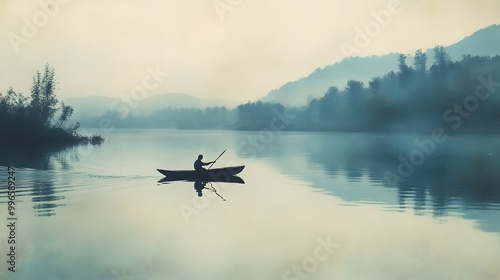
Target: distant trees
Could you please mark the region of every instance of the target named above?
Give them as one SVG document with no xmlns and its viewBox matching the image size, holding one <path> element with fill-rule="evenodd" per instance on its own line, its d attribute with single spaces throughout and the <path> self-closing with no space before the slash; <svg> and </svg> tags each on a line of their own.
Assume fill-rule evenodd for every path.
<svg viewBox="0 0 500 280">
<path fill-rule="evenodd" d="M 401 53 L 398 59 L 399 65 L 399 75 L 402 82 L 407 82 L 410 78 L 412 75 L 414 70 L 406 64 L 406 55 L 402 54 Z"/>
<path fill-rule="evenodd" d="M 237 114 L 236 128 L 243 130 L 256 130 L 268 127 L 271 119 L 280 113 L 282 114 L 285 109 L 283 105 L 275 103 L 270 103 L 258 101 L 253 103 L 249 102 L 245 104 L 240 105 L 236 108 Z"/>
<path fill-rule="evenodd" d="M 427 70 L 427 58 L 426 54 L 422 52 L 422 49 L 418 49 L 415 53 L 414 60 L 414 67 L 417 74 L 425 74 Z"/>
<path fill-rule="evenodd" d="M 364 89 L 364 85 L 363 82 L 354 80 L 349 80 L 345 89 L 346 93 L 350 99 L 354 100 L 358 100 L 362 98 Z"/>
<path fill-rule="evenodd" d="M 232 129 L 235 127 L 236 115 L 236 111 L 223 107 L 210 107 L 202 109 L 190 108 L 176 108 L 169 107 L 152 112 L 149 115 L 129 114 L 124 119 L 117 111 L 108 111 L 102 116 L 85 117 L 81 119 L 82 126 L 99 128 L 100 121 L 104 118 L 112 122 L 114 128 L 163 128 L 186 129 Z"/>
<path fill-rule="evenodd" d="M 268 103 L 259 101 L 242 104 L 235 109 L 220 107 L 201 109 L 180 109 L 168 108 L 155 112 L 149 116 L 130 116 L 122 120 L 113 112 L 107 113 L 117 127 L 148 127 L 171 128 L 256 130 L 268 128 L 272 119 L 279 115 L 286 115 L 291 122 L 286 125 L 286 130 L 354 131 L 373 132 L 428 132 L 437 127 L 446 127 L 458 123 L 457 118 L 461 118 L 461 131 L 491 131 L 500 132 L 500 95 L 492 94 L 485 100 L 474 99 L 478 85 L 482 85 L 482 90 L 490 90 L 478 80 L 479 76 L 496 81 L 500 81 L 500 56 L 491 57 L 465 56 L 459 61 L 452 61 L 444 48 L 439 46 L 433 49 L 433 61 L 429 68 L 427 55 L 420 49 L 415 52 L 412 64 L 407 62 L 408 57 L 402 53 L 398 58 L 398 69 L 379 77 L 373 77 L 366 86 L 362 81 L 349 80 L 344 89 L 330 87 L 322 98 L 312 99 L 305 107 L 289 108 L 277 103 Z M 469 116 L 459 111 L 461 107 L 481 107 Z M 10 102 L 23 103 L 23 98 L 11 94 Z M 99 126 L 96 119 L 90 126 Z M 450 109 L 452 114 L 444 116 Z M 43 104 L 52 104 L 48 100 Z M 40 79 L 42 85 L 44 79 Z"/>
<path fill-rule="evenodd" d="M 438 46 L 433 49 L 435 62 L 431 68 L 431 72 L 434 69 L 445 71 L 447 68 L 451 63 L 451 60 L 449 55 L 446 51 L 443 46 Z"/>
<path fill-rule="evenodd" d="M 463 118 L 461 131 L 500 131 L 500 96 L 490 96 L 488 101 L 475 104 L 461 104 L 470 101 L 480 83 L 478 76 L 491 74 L 494 81 L 500 80 L 500 56 L 490 57 L 466 56 L 460 61 L 453 62 L 444 47 L 433 48 L 434 63 L 428 68 L 427 57 L 420 49 L 415 52 L 412 67 L 407 62 L 407 56 L 402 54 L 398 58 L 398 71 L 389 73 L 380 77 L 373 77 L 366 88 L 361 81 L 349 80 L 343 90 L 333 87 L 328 90 L 323 97 L 311 100 L 308 105 L 300 108 L 285 108 L 280 105 L 258 102 L 238 106 L 238 116 L 237 127 L 241 129 L 261 129 L 271 117 L 271 112 L 277 107 L 282 110 L 294 113 L 295 119 L 286 129 L 300 130 L 401 132 L 427 132 L 438 126 L 448 127 L 457 122 L 456 118 Z M 458 111 L 459 106 L 466 107 L 481 106 L 481 111 L 474 113 L 473 117 Z M 452 112 L 446 119 L 443 114 L 451 108 Z"/>
<path fill-rule="evenodd" d="M 22 93 L 17 93 L 10 87 L 5 94 L 0 93 L 0 129 L 3 133 L 0 142 L 19 143 L 23 143 L 33 145 L 61 145 L 74 144 L 84 142 L 99 142 L 103 139 L 97 136 L 91 137 L 84 137 L 77 134 L 76 131 L 80 125 L 77 123 L 67 128 L 66 125 L 74 112 L 73 108 L 62 103 L 60 108 L 57 107 L 58 101 L 56 95 L 57 85 L 54 69 L 47 64 L 44 69 L 43 74 L 39 71 L 34 75 L 30 98 L 25 97 Z M 56 113 L 60 110 L 60 114 L 56 119 Z"/>
<path fill-rule="evenodd" d="M 306 106 L 300 109 L 294 124 L 290 126 L 294 129 L 348 131 L 399 131 L 404 132 L 429 131 L 438 125 L 445 126 L 451 120 L 443 118 L 443 114 L 450 108 L 458 110 L 455 104 L 463 102 L 472 98 L 479 83 L 478 75 L 492 75 L 494 81 L 500 80 L 500 56 L 490 57 L 464 56 L 461 61 L 453 62 L 443 47 L 437 47 L 433 49 L 434 55 L 434 62 L 428 70 L 427 57 L 421 50 L 417 50 L 414 56 L 413 67 L 408 65 L 406 55 L 401 54 L 398 58 L 398 71 L 389 73 L 380 77 L 372 77 L 366 89 L 362 82 L 352 80 L 348 81 L 343 91 L 336 90 L 332 94 L 331 89 L 321 98 L 313 100 Z M 500 131 L 500 114 L 496 108 L 500 107 L 500 97 L 490 97 L 488 102 L 481 102 L 481 113 L 475 113 L 475 117 L 470 119 L 466 125 L 462 126 L 462 131 L 474 130 L 491 131 Z"/>
</svg>

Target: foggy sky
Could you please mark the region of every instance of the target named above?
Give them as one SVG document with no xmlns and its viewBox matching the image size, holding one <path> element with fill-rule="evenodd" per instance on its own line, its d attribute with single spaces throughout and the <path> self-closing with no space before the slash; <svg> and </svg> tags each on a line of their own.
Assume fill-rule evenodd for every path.
<svg viewBox="0 0 500 280">
<path fill-rule="evenodd" d="M 141 86 L 149 68 L 158 68 L 170 74 L 157 85 L 148 90 L 148 95 L 170 92 L 180 92 L 204 98 L 227 98 L 243 102 L 256 99 L 287 82 L 306 76 L 316 69 L 342 60 L 345 56 L 340 47 L 342 43 L 357 46 L 354 40 L 358 28 L 362 30 L 374 23 L 374 12 L 389 10 L 387 6 L 397 7 L 397 13 L 391 13 L 391 19 L 374 29 L 375 35 L 353 55 L 362 56 L 395 52 L 412 53 L 419 48 L 427 49 L 439 45 L 450 45 L 480 29 L 500 22 L 500 2 L 493 0 L 470 1 L 466 0 L 357 0 L 351 1 L 329 0 L 216 0 L 45 0 L 41 1 L 19 0 L 0 0 L 0 92 L 5 92 L 9 86 L 28 95 L 33 73 L 47 63 L 55 67 L 60 89 L 59 97 L 98 95 L 114 97 L 130 93 L 134 87 Z M 35 30 L 25 27 L 34 23 Z M 217 13 L 214 4 L 223 9 Z"/>
</svg>

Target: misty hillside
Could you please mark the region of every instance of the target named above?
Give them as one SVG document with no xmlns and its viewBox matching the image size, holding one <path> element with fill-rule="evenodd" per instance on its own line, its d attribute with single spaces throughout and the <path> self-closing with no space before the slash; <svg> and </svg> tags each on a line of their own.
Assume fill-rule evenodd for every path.
<svg viewBox="0 0 500 280">
<path fill-rule="evenodd" d="M 74 119 L 78 121 L 79 118 L 93 116 L 102 116 L 108 111 L 112 111 L 117 109 L 117 107 L 124 106 L 130 107 L 130 112 L 134 114 L 144 115 L 148 115 L 158 110 L 170 107 L 173 108 L 194 108 L 199 109 L 208 107 L 219 106 L 234 107 L 235 103 L 224 99 L 202 99 L 190 95 L 178 93 L 166 93 L 147 98 L 140 101 L 134 101 L 130 99 L 131 106 L 127 105 L 127 103 L 113 98 L 101 96 L 73 97 L 64 100 L 66 104 L 72 106 L 75 110 L 75 114 Z"/>
<path fill-rule="evenodd" d="M 76 119 L 80 116 L 88 115 L 91 116 L 96 116 L 103 115 L 106 111 L 110 109 L 114 99 L 108 97 L 100 96 L 89 96 L 85 97 L 77 97 L 63 98 L 66 105 L 73 107 L 75 111 L 73 119 Z"/>
<path fill-rule="evenodd" d="M 318 68 L 311 74 L 307 77 L 286 84 L 276 90 L 272 90 L 267 96 L 261 99 L 264 102 L 277 102 L 287 106 L 302 106 L 307 104 L 307 102 L 314 98 L 318 98 L 324 95 L 330 86 L 344 87 L 348 80 L 354 79 L 367 82 L 374 76 L 380 76 L 390 71 L 397 69 L 397 62 L 398 54 L 390 54 L 382 56 L 360 57 L 350 57 L 332 65 L 327 66 L 322 69 Z"/>
<path fill-rule="evenodd" d="M 259 102 L 243 104 L 238 107 L 237 127 L 246 130 L 257 130 L 267 126 L 274 112 L 283 110 L 283 116 L 288 116 L 288 123 L 283 129 L 303 131 L 336 131 L 340 132 L 429 133 L 439 131 L 446 134 L 453 133 L 500 133 L 500 96 L 496 94 L 500 86 L 496 81 L 500 81 L 500 55 L 492 56 L 476 56 L 466 55 L 459 60 L 453 61 L 443 46 L 433 48 L 432 56 L 436 58 L 428 65 L 426 57 L 422 52 L 415 52 L 416 63 L 407 64 L 405 55 L 401 54 L 398 60 L 398 69 L 371 79 L 367 85 L 359 81 L 350 80 L 345 88 L 332 87 L 320 98 L 312 100 L 308 105 L 300 107 L 285 107 L 280 104 Z"/>
<path fill-rule="evenodd" d="M 492 25 L 492 26 L 482 29 L 467 37 L 462 40 L 461 41 L 446 48 L 446 50 L 449 54 L 452 60 L 460 60 L 464 54 L 467 54 L 483 56 L 494 56 L 500 54 L 500 25 Z M 429 49 L 428 55 L 431 53 Z"/>
<path fill-rule="evenodd" d="M 109 112 L 101 116 L 82 118 L 81 127 L 99 128 L 104 117 L 116 128 L 164 128 L 187 129 L 232 129 L 254 131 L 261 131 L 265 129 L 307 131 L 367 132 L 402 133 L 426 133 L 438 131 L 449 133 L 500 133 L 500 96 L 493 94 L 498 86 L 496 82 L 500 80 L 500 54 L 492 57 L 465 55 L 459 60 L 453 61 L 443 46 L 436 46 L 432 51 L 433 63 L 427 63 L 427 55 L 420 50 L 415 53 L 415 58 L 407 65 L 407 55 L 401 54 L 395 59 L 398 65 L 396 71 L 390 71 L 377 77 L 372 77 L 368 83 L 352 80 L 348 81 L 345 88 L 330 87 L 325 95 L 320 98 L 312 99 L 307 105 L 299 107 L 286 107 L 281 104 L 260 101 L 241 104 L 233 109 L 222 107 L 211 107 L 203 109 L 192 109 L 167 108 L 155 111 L 151 114 L 136 114 L 120 110 Z M 152 107 L 145 103 L 140 103 L 146 107 Z M 155 102 L 154 97 L 148 102 Z"/>
<path fill-rule="evenodd" d="M 380 76 L 388 72 L 397 70 L 398 66 L 397 59 L 399 54 L 388 54 L 381 56 L 359 57 L 350 57 L 332 65 L 317 69 L 308 76 L 295 81 L 289 82 L 277 89 L 273 90 L 266 96 L 260 99 L 265 102 L 277 102 L 287 106 L 301 106 L 305 105 L 313 98 L 318 98 L 323 96 L 331 86 L 335 86 L 341 89 L 345 87 L 348 80 L 354 80 L 361 81 L 367 84 L 372 77 Z M 492 56 L 500 54 L 500 25 L 493 25 L 484 29 L 480 30 L 458 42 L 445 48 L 452 60 L 460 60 L 465 54 L 485 56 Z M 425 52 L 429 60 L 430 65 L 433 61 L 432 48 Z M 413 57 L 409 55 L 409 63 L 411 63 Z"/>
</svg>

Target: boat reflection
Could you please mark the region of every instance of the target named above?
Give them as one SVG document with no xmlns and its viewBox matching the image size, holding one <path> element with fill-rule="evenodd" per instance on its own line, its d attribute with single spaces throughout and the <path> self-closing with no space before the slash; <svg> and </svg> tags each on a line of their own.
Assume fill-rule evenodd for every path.
<svg viewBox="0 0 500 280">
<path fill-rule="evenodd" d="M 226 199 L 220 195 L 212 184 L 212 182 L 210 182 L 196 181 L 194 184 L 194 188 L 198 195 L 198 197 L 202 197 L 203 193 L 201 192 L 205 189 L 212 191 L 224 201 L 226 201 Z M 208 182 L 209 183 L 211 188 L 207 188 L 206 186 Z"/>
<path fill-rule="evenodd" d="M 196 178 L 165 177 L 157 182 L 160 184 L 168 184 L 172 182 L 177 182 L 181 181 L 188 182 L 194 182 L 194 189 L 199 197 L 203 197 L 203 190 L 209 190 L 214 192 L 218 196 L 225 201 L 227 200 L 221 196 L 217 191 L 213 185 L 212 182 L 234 183 L 239 184 L 245 184 L 244 180 L 237 176 L 227 176 L 217 177 L 213 176 L 211 177 L 204 177 L 203 180 Z M 210 184 L 210 188 L 207 187 L 207 184 Z"/>
</svg>

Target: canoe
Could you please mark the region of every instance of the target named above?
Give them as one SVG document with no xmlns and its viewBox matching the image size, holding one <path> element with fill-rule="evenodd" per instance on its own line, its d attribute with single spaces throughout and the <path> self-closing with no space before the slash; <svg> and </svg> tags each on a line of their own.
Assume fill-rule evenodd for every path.
<svg viewBox="0 0 500 280">
<path fill-rule="evenodd" d="M 157 169 L 157 171 L 164 175 L 166 179 L 177 180 L 203 181 L 214 181 L 223 182 L 224 180 L 228 180 L 233 176 L 239 173 L 243 170 L 245 166 L 236 166 L 234 167 L 228 167 L 212 169 L 203 172 L 199 172 L 192 170 L 169 170 Z"/>
<path fill-rule="evenodd" d="M 198 178 L 194 177 L 190 178 L 169 177 L 165 177 L 158 181 L 158 183 L 163 183 L 167 184 L 170 182 L 178 181 L 191 182 L 217 182 L 232 183 L 245 184 L 244 180 L 241 178 L 237 176 L 226 176 L 228 177 L 222 176 L 224 177 L 215 178 L 215 179 L 210 177 L 202 178 Z"/>
</svg>

